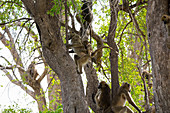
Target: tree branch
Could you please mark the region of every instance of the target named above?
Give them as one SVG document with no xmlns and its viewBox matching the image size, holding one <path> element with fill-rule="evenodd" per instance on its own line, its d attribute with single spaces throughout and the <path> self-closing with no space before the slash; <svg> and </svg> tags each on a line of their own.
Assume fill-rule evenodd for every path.
<svg viewBox="0 0 170 113">
<path fill-rule="evenodd" d="M 14 80 L 12 76 L 10 74 L 4 67 L 0 67 L 0 70 L 2 70 L 13 84 L 14 84 L 21 87 L 25 92 L 26 90 L 26 94 L 27 93 L 32 97 L 35 99 L 37 99 L 35 97 L 35 93 L 27 88 L 27 87 L 24 86 L 21 81 Z"/>
<path fill-rule="evenodd" d="M 0 27 L 2 25 L 4 25 L 18 21 L 23 20 L 28 20 L 28 21 L 33 19 L 29 18 L 19 18 L 21 19 L 17 19 L 10 22 L 0 23 Z"/>
<path fill-rule="evenodd" d="M 20 26 L 22 25 L 21 22 L 16 22 L 15 24 L 18 26 L 25 28 L 28 32 L 31 32 L 29 33 L 32 38 L 36 41 L 38 40 L 38 38 L 34 36 L 36 35 L 34 31 L 31 30 L 30 27 L 24 26 Z"/>
<path fill-rule="evenodd" d="M 140 5 L 142 5 L 148 3 L 148 1 L 140 1 L 142 2 L 137 2 L 137 3 L 130 6 L 129 7 L 130 10 Z M 122 5 L 117 6 L 119 7 L 119 10 L 122 10 L 128 13 L 126 7 L 122 7 L 124 6 Z"/>
<path fill-rule="evenodd" d="M 14 41 L 10 32 L 8 28 L 5 26 L 5 30 L 10 40 L 8 40 L 4 37 L 6 36 L 2 36 L 2 33 L 0 33 L 0 37 L 3 37 L 1 40 L 1 41 L 6 47 L 10 46 L 12 48 L 8 50 L 10 51 L 10 52 L 13 57 L 14 62 L 15 60 L 16 65 L 24 66 L 23 65 L 23 64 L 17 51 L 15 47 Z M 19 69 L 19 71 L 22 76 L 23 73 L 23 71 L 22 73 Z M 11 42 L 9 43 L 7 43 L 7 41 Z"/>
<path fill-rule="evenodd" d="M 3 2 L 0 6 L 1 8 L 4 4 L 8 3 L 12 3 L 17 5 L 23 8 L 25 8 L 23 6 L 15 2 L 11 1 L 7 1 Z"/>
<path fill-rule="evenodd" d="M 75 26 L 74 17 L 71 13 L 70 9 L 68 8 L 67 7 L 68 11 L 68 12 L 71 18 L 72 28 L 74 30 L 75 30 Z"/>
<path fill-rule="evenodd" d="M 48 65 L 45 60 L 43 56 L 42 55 L 42 51 L 41 53 L 40 47 L 38 47 L 34 49 L 34 52 L 37 48 L 38 50 L 39 51 L 41 55 L 40 55 L 42 58 L 44 65 L 45 68 L 44 71 L 37 81 L 38 81 L 39 84 L 42 80 L 47 74 L 49 69 L 47 67 Z M 38 39 L 33 36 L 37 35 L 32 31 L 31 31 L 30 26 L 29 28 L 26 26 L 24 26 L 24 27 L 29 33 L 30 31 L 32 36 L 31 36 L 36 42 L 37 40 Z M 21 23 L 19 22 L 16 24 L 19 26 L 21 26 Z"/>
<path fill-rule="evenodd" d="M 150 61 L 151 63 L 151 60 L 147 60 L 147 62 L 140 67 L 142 67 L 146 66 Z"/>
<path fill-rule="evenodd" d="M 49 70 L 47 66 L 48 66 L 48 65 L 45 60 L 43 56 L 42 58 L 44 63 L 44 71 L 37 81 L 38 81 L 39 84 L 42 80 L 47 74 Z"/>
<path fill-rule="evenodd" d="M 140 34 L 144 37 L 145 37 L 144 33 L 142 31 L 139 27 L 138 23 L 135 17 L 132 13 L 130 9 L 129 11 L 129 15 L 131 19 L 134 23 L 135 26 L 138 32 L 140 32 Z"/>
<path fill-rule="evenodd" d="M 121 41 L 124 31 L 128 25 L 132 22 L 132 20 L 128 22 L 123 29 L 121 35 L 120 34 L 120 39 L 117 45 L 119 45 Z"/>
<path fill-rule="evenodd" d="M 143 6 L 138 9 L 138 7 L 134 12 L 135 15 L 137 13 L 144 8 L 147 8 L 147 6 Z"/>
</svg>

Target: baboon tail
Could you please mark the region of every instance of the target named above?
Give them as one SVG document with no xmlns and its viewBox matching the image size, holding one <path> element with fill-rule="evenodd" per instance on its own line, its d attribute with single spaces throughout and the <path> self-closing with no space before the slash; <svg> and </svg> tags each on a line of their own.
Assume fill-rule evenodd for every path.
<svg viewBox="0 0 170 113">
<path fill-rule="evenodd" d="M 104 48 L 114 49 L 112 48 L 107 46 L 103 46 L 99 48 L 93 52 L 92 52 L 91 56 L 92 58 L 95 57 L 96 54 Z"/>
</svg>

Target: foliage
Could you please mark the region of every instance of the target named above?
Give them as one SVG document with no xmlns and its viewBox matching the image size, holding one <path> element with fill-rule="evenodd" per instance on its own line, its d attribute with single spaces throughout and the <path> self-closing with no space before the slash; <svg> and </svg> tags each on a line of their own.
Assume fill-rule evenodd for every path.
<svg viewBox="0 0 170 113">
<path fill-rule="evenodd" d="M 19 104 L 14 104 L 16 105 L 8 106 L 9 107 L 4 109 L 0 112 L 5 113 L 32 113 L 32 110 L 23 108 L 21 108 L 17 105 Z"/>
<path fill-rule="evenodd" d="M 62 110 L 63 107 L 61 103 L 60 105 L 58 105 L 56 110 L 54 111 L 49 110 L 41 111 L 39 112 L 42 113 L 63 113 L 63 108 Z"/>
<path fill-rule="evenodd" d="M 29 109 L 21 108 L 17 105 L 19 104 L 14 104 L 16 105 L 8 106 L 9 107 L 4 109 L 0 112 L 5 113 L 35 113 L 33 111 Z M 63 108 L 62 110 L 63 106 L 61 105 L 62 104 L 58 105 L 56 110 L 54 111 L 49 110 L 41 111 L 39 112 L 42 113 L 63 113 Z"/>
</svg>

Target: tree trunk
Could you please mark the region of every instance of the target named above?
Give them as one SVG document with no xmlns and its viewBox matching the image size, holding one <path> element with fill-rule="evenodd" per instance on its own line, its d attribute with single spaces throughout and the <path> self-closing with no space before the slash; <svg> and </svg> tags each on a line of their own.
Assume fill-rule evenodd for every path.
<svg viewBox="0 0 170 113">
<path fill-rule="evenodd" d="M 166 44 L 167 32 L 164 24 L 161 20 L 161 18 L 163 14 L 168 14 L 168 0 L 150 0 L 148 5 L 147 20 L 147 25 L 148 37 L 150 48 L 150 53 L 152 61 L 152 67 L 154 95 L 155 99 L 156 111 L 158 113 L 169 113 L 170 109 L 170 95 L 169 97 L 170 91 L 170 77 L 169 79 L 170 73 L 170 48 L 169 50 Z"/>
<path fill-rule="evenodd" d="M 119 86 L 118 71 L 118 50 L 115 40 L 114 41 L 117 25 L 118 9 L 118 0 L 111 0 L 109 1 L 110 3 L 111 17 L 109 31 L 107 41 L 109 46 L 113 48 L 113 50 L 111 50 L 109 59 L 111 64 L 111 80 L 112 86 L 111 84 L 112 89 L 111 94 L 112 94 L 111 98 L 112 96 L 111 100 L 115 95 L 116 94 L 116 90 L 117 90 Z"/>
<path fill-rule="evenodd" d="M 92 63 L 88 63 L 87 66 L 85 66 L 84 70 L 85 68 L 86 77 L 88 82 L 87 83 L 86 92 L 86 96 L 87 102 L 91 109 L 95 112 L 97 112 L 97 108 L 95 103 L 93 102 L 94 96 L 97 92 L 99 82 L 98 79 L 96 72 L 97 71 L 93 68 Z"/>
<path fill-rule="evenodd" d="M 76 67 L 76 65 L 73 60 L 68 53 L 64 44 L 62 38 L 60 34 L 60 24 L 59 20 L 61 16 L 54 14 L 56 16 L 51 16 L 47 14 L 47 10 L 48 11 L 52 8 L 53 4 L 52 0 L 37 0 L 35 3 L 34 0 L 22 0 L 22 1 L 26 7 L 27 11 L 33 16 L 37 26 L 40 35 L 40 39 L 42 46 L 43 54 L 48 64 L 58 76 L 61 82 L 62 100 L 64 113 L 87 113 L 89 112 L 87 103 L 85 101 L 84 89 L 83 86 L 81 76 L 77 74 Z"/>
</svg>

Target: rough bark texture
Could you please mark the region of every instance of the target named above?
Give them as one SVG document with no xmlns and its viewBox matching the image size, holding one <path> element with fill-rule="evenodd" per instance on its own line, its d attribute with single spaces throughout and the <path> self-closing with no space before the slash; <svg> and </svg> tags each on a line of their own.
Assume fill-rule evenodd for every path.
<svg viewBox="0 0 170 113">
<path fill-rule="evenodd" d="M 49 65 L 58 76 L 61 82 L 62 98 L 63 107 L 64 113 L 87 113 L 89 112 L 88 107 L 85 101 L 85 98 L 84 91 L 82 83 L 81 76 L 77 74 L 76 70 L 76 66 L 73 60 L 69 55 L 66 50 L 65 46 L 60 35 L 60 28 L 59 15 L 51 16 L 46 13 L 49 9 L 50 10 L 53 5 L 51 0 L 38 0 L 35 2 L 32 0 L 22 0 L 22 1 L 26 7 L 28 12 L 34 17 L 38 29 L 40 34 L 43 52 L 43 54 L 46 60 Z"/>
<path fill-rule="evenodd" d="M 87 81 L 86 94 L 87 102 L 91 109 L 95 112 L 96 112 L 96 105 L 93 101 L 93 97 L 97 92 L 98 82 L 99 84 L 98 79 L 96 72 L 96 71 L 93 67 L 91 63 L 87 63 L 89 64 L 86 66 L 85 65 L 85 70 Z"/>
<path fill-rule="evenodd" d="M 148 37 L 150 48 L 150 53 L 152 61 L 152 66 L 153 82 L 154 94 L 155 98 L 156 112 L 159 113 L 169 113 L 170 109 L 170 66 L 170 49 L 167 48 L 166 44 L 167 32 L 164 24 L 161 20 L 162 15 L 164 14 L 168 14 L 168 0 L 150 0 L 149 2 L 147 16 L 147 25 Z"/>
<path fill-rule="evenodd" d="M 113 50 L 111 50 L 109 60 L 110 58 L 111 68 L 111 74 L 112 92 L 111 91 L 112 97 L 113 97 L 116 91 L 119 86 L 118 73 L 118 49 L 116 43 L 114 39 L 115 38 L 115 34 L 117 26 L 117 22 L 118 10 L 118 1 L 116 0 L 110 0 L 109 3 L 110 1 L 111 18 L 110 23 L 109 32 L 107 40 L 109 46 L 113 48 Z"/>
</svg>

